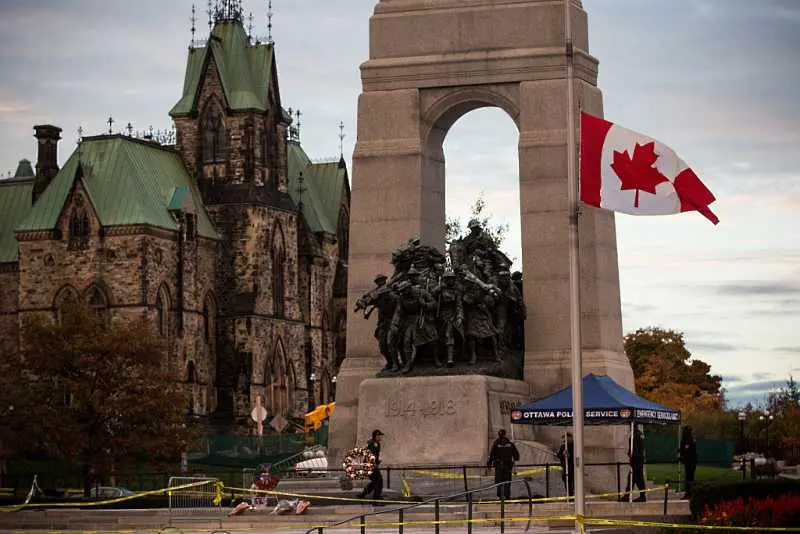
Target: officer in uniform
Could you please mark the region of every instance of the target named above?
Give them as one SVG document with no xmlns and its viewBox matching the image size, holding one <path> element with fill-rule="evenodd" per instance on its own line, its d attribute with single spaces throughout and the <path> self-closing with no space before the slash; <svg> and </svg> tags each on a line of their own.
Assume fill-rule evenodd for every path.
<svg viewBox="0 0 800 534">
<path fill-rule="evenodd" d="M 378 429 L 373 430 L 371 439 L 367 443 L 367 448 L 375 457 L 375 467 L 368 477 L 370 481 L 365 487 L 359 496 L 360 499 L 365 499 L 367 495 L 372 494 L 372 498 L 375 502 L 381 500 L 383 485 L 383 480 L 380 471 L 380 459 L 381 439 L 384 434 Z"/>
<path fill-rule="evenodd" d="M 488 463 L 489 468 L 494 467 L 495 471 L 495 484 L 512 481 L 512 473 L 515 461 L 519 461 L 520 455 L 515 445 L 506 436 L 506 432 L 503 428 L 498 431 L 498 437 L 494 442 L 492 446 Z M 500 499 L 510 499 L 510 484 L 504 484 L 497 487 L 497 494 Z"/>
</svg>

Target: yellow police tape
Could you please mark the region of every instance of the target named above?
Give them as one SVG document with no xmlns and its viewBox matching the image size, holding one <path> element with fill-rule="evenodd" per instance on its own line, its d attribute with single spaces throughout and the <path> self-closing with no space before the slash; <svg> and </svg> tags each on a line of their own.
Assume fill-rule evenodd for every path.
<svg viewBox="0 0 800 534">
<path fill-rule="evenodd" d="M 420 475 L 433 477 L 433 478 L 456 479 L 464 479 L 464 474 L 462 473 L 447 472 L 441 471 L 416 469 L 414 470 L 409 470 L 409 472 Z M 516 473 L 517 476 L 525 476 L 543 473 L 549 469 L 551 471 L 561 471 L 561 466 L 553 466 L 551 467 L 541 467 L 523 470 Z M 471 479 L 480 479 L 486 477 L 483 475 L 467 475 L 466 478 Z"/>
<path fill-rule="evenodd" d="M 206 480 L 204 481 L 196 482 L 173 487 L 141 492 L 132 495 L 116 498 L 104 500 L 66 503 L 33 503 L 14 505 L 0 506 L 0 512 L 16 511 L 27 508 L 48 507 L 48 508 L 65 507 L 95 507 L 132 500 L 150 495 L 165 494 L 170 494 L 175 491 L 195 487 L 202 485 L 206 485 L 210 482 Z"/>
<path fill-rule="evenodd" d="M 416 520 L 399 522 L 383 521 L 364 523 L 370 526 L 399 526 L 446 525 L 451 524 L 512 522 L 527 521 L 541 522 L 546 521 L 576 521 L 583 532 L 585 525 L 604 526 L 624 526 L 702 530 L 721 530 L 779 532 L 800 532 L 800 527 L 742 527 L 672 523 L 648 521 L 596 518 L 572 515 L 554 515 L 552 516 L 511 516 L 503 518 L 495 517 L 467 519 L 429 520 Z M 56 503 L 19 505 L 0 507 L 0 511 L 9 511 L 35 507 L 77 507 L 98 506 L 127 501 L 145 496 L 165 493 L 170 494 L 176 491 L 209 484 L 208 480 L 173 487 L 137 493 L 135 495 L 100 501 L 69 503 Z M 302 494 L 247 488 L 227 487 L 217 480 L 214 484 L 214 496 L 213 502 L 216 507 L 221 504 L 223 491 L 227 489 L 236 492 L 313 499 L 371 503 L 371 500 L 355 499 Z M 81 534 L 101 532 L 112 534 L 127 534 L 131 530 L 71 531 L 47 531 L 54 534 Z M 506 504 L 517 503 L 562 501 L 571 498 L 564 497 L 506 500 Z M 603 494 L 589 495 L 587 499 L 622 495 L 621 491 Z M 219 529 L 185 529 L 184 532 L 211 532 Z M 297 528 L 296 523 L 285 527 L 271 524 L 270 529 Z M 408 505 L 408 501 L 384 501 L 384 504 Z M 644 490 L 648 492 L 661 491 L 669 486 L 663 486 Z M 480 501 L 475 504 L 495 504 L 501 501 Z M 348 523 L 357 526 L 361 524 L 359 519 L 354 519 Z M 249 530 L 238 526 L 236 530 Z M 327 525 L 318 525 L 312 528 L 325 527 Z M 33 531 L 14 531 L 20 533 Z"/>
<path fill-rule="evenodd" d="M 278 497 L 282 496 L 310 500 L 312 499 L 356 503 L 371 504 L 375 501 L 371 499 L 364 499 L 295 493 L 272 490 L 261 490 L 249 488 L 243 488 L 231 486 L 225 486 L 225 489 L 238 493 L 260 494 Z M 509 499 L 505 500 L 505 504 L 526 503 L 530 502 L 534 503 L 555 502 L 572 500 L 574 497 L 566 496 L 548 497 L 530 499 Z M 627 494 L 624 492 L 612 492 L 608 493 L 587 495 L 586 499 L 595 499 L 607 497 L 617 497 Z M 384 504 L 396 504 L 400 505 L 409 504 L 409 501 L 403 501 L 381 500 L 380 502 Z M 668 486 L 664 485 L 641 491 L 642 493 L 649 492 L 664 491 Z M 499 499 L 477 501 L 475 504 L 497 504 L 501 502 Z"/>
</svg>

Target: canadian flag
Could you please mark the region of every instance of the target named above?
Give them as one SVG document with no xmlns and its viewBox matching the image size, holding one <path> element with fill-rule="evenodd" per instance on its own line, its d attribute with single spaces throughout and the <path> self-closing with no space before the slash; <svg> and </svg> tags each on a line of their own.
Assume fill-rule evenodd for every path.
<svg viewBox="0 0 800 534">
<path fill-rule="evenodd" d="M 691 169 L 672 149 L 656 140 L 586 113 L 581 114 L 580 198 L 586 204 L 610 210 L 636 215 L 666 215 L 696 210 L 717 225 L 719 220 L 711 211 L 708 206 L 716 200 L 714 196 Z"/>
</svg>

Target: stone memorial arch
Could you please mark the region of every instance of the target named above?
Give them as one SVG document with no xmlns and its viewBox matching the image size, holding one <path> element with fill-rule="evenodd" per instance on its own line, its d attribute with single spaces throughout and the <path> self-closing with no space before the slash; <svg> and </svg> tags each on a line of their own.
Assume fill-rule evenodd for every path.
<svg viewBox="0 0 800 534">
<path fill-rule="evenodd" d="M 463 115 L 479 107 L 494 106 L 506 111 L 519 130 L 519 176 L 524 294 L 527 310 L 524 375 L 528 395 L 541 397 L 569 384 L 570 368 L 566 103 L 567 53 L 563 2 L 550 0 L 379 0 L 370 21 L 370 56 L 361 67 L 363 90 L 358 103 L 358 131 L 353 163 L 348 296 L 351 311 L 357 298 L 372 287 L 375 273 L 391 273 L 391 251 L 416 233 L 424 243 L 442 248 L 445 222 L 445 164 L 442 144 L 450 127 Z M 632 371 L 623 350 L 615 223 L 613 213 L 585 207 L 580 222 L 581 241 L 582 323 L 584 371 L 609 374 L 626 387 L 633 387 Z M 383 366 L 373 335 L 375 324 L 352 312 L 348 317 L 347 357 L 337 378 L 337 405 L 331 427 L 331 457 L 336 458 L 368 437 L 358 414 L 383 411 L 383 406 L 359 406 L 359 386 Z M 587 16 L 579 0 L 571 0 L 576 99 L 585 111 L 602 116 L 602 94 L 596 86 L 598 61 L 589 54 Z M 487 198 L 491 200 L 491 176 L 487 176 Z"/>
</svg>

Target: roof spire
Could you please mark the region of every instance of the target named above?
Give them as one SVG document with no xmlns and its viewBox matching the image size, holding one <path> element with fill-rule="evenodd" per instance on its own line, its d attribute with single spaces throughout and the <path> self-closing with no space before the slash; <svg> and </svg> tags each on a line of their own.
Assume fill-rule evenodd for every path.
<svg viewBox="0 0 800 534">
<path fill-rule="evenodd" d="M 339 140 L 340 158 L 343 158 L 343 141 L 346 136 L 344 133 L 344 124 L 341 120 L 338 126 L 339 128 L 339 137 L 338 135 Z"/>
<path fill-rule="evenodd" d="M 112 126 L 115 121 L 114 121 L 113 117 L 109 116 L 109 117 L 106 122 L 109 124 L 108 133 L 110 136 L 113 132 L 112 131 Z"/>
<path fill-rule="evenodd" d="M 213 17 L 215 23 L 226 22 L 242 22 L 243 16 L 243 8 L 241 0 L 223 0 L 215 2 Z"/>
<path fill-rule="evenodd" d="M 268 22 L 267 26 L 268 32 L 268 44 L 274 44 L 272 33 L 272 20 L 274 13 L 272 7 L 272 0 L 268 0 L 268 7 L 267 16 Z"/>
<path fill-rule="evenodd" d="M 214 8 L 212 4 L 212 0 L 208 0 L 207 12 L 208 16 L 208 20 L 209 34 L 211 33 L 213 24 L 213 18 Z"/>
<path fill-rule="evenodd" d="M 301 118 L 302 114 L 300 110 L 298 108 L 296 111 L 296 131 L 297 141 L 301 140 L 300 139 Z"/>
<path fill-rule="evenodd" d="M 192 8 L 191 10 L 192 14 L 191 19 L 191 42 L 190 47 L 194 47 L 195 43 L 196 23 L 196 8 L 195 4 L 192 4 Z"/>
<path fill-rule="evenodd" d="M 252 44 L 253 40 L 253 14 L 254 13 L 250 12 L 248 18 L 248 38 L 249 44 Z"/>
</svg>

